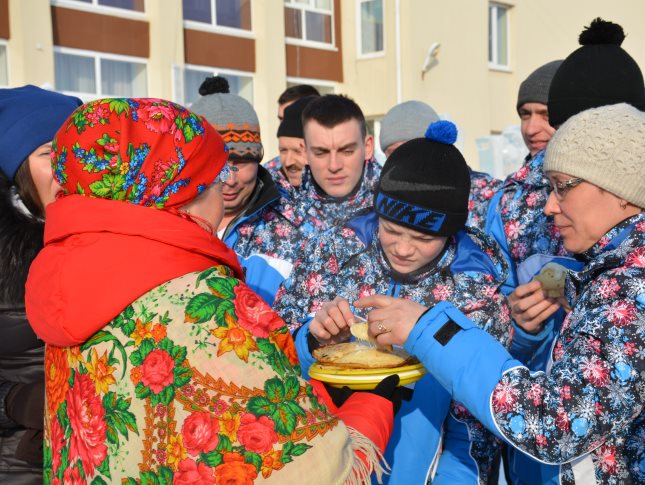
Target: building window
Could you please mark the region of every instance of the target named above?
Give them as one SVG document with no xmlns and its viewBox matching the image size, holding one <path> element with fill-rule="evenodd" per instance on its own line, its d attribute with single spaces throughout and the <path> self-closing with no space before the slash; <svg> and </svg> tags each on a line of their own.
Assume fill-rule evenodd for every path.
<svg viewBox="0 0 645 485">
<path fill-rule="evenodd" d="M 251 30 L 251 0 L 183 0 L 183 17 L 185 21 L 191 21 L 214 26 L 247 30 Z"/>
<path fill-rule="evenodd" d="M 71 51 L 58 48 L 54 51 L 56 90 L 75 94 L 86 99 L 114 96 L 123 97 L 147 97 L 147 71 L 145 62 L 121 56 L 109 55 L 83 51 Z"/>
<path fill-rule="evenodd" d="M 0 85 L 7 86 L 8 84 L 8 70 L 7 53 L 7 49 L 6 44 L 0 43 Z"/>
<path fill-rule="evenodd" d="M 489 6 L 489 31 L 488 54 L 489 65 L 493 67 L 509 68 L 509 49 L 508 45 L 509 37 L 508 15 L 509 7 L 504 5 L 492 3 Z"/>
<path fill-rule="evenodd" d="M 288 38 L 318 43 L 330 44 L 333 45 L 333 9 L 332 0 L 284 0 L 285 4 L 284 12 L 285 18 L 285 34 Z"/>
<path fill-rule="evenodd" d="M 228 71 L 224 71 L 212 68 L 187 66 L 184 70 L 184 103 L 188 105 L 193 103 L 200 97 L 199 92 L 199 88 L 202 83 L 207 77 L 217 75 L 225 77 L 229 84 L 230 92 L 238 95 L 244 98 L 253 105 L 253 77 L 249 75 Z"/>
<path fill-rule="evenodd" d="M 144 0 L 67 0 L 68 2 L 99 6 L 117 8 L 135 11 L 140 12 L 144 12 Z"/>
<path fill-rule="evenodd" d="M 360 23 L 359 55 L 366 55 L 380 53 L 384 51 L 383 30 L 383 0 L 358 0 Z"/>
</svg>

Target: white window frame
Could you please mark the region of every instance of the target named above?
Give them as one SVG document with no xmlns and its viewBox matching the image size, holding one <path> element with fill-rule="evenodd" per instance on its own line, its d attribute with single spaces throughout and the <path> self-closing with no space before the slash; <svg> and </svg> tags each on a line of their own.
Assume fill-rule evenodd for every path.
<svg viewBox="0 0 645 485">
<path fill-rule="evenodd" d="M 356 39 L 357 59 L 368 59 L 384 57 L 385 55 L 385 13 L 386 1 L 383 0 L 383 50 L 367 53 L 363 53 L 362 36 L 362 28 L 361 7 L 363 3 L 374 1 L 375 0 L 356 0 Z"/>
<path fill-rule="evenodd" d="M 0 84 L 0 86 L 7 87 L 9 86 L 11 81 L 10 82 L 9 63 L 9 53 L 8 44 L 6 40 L 4 39 L 0 39 L 0 47 L 4 47 L 5 49 L 7 62 L 5 66 L 7 77 L 7 84 Z"/>
<path fill-rule="evenodd" d="M 204 72 L 205 77 L 209 76 L 221 76 L 225 77 L 228 75 L 251 78 L 252 83 L 252 91 L 253 101 L 256 97 L 256 86 L 255 77 L 253 72 L 243 71 L 238 70 L 201 65 L 189 64 L 184 64 L 182 71 L 182 77 L 181 82 L 184 83 L 184 70 L 189 69 L 195 71 L 200 71 Z M 178 104 L 185 104 L 185 89 L 182 89 L 181 94 L 182 99 Z M 248 101 L 252 104 L 254 102 Z"/>
<path fill-rule="evenodd" d="M 307 84 L 312 86 L 316 88 L 319 87 L 326 87 L 331 88 L 333 94 L 337 93 L 337 83 L 333 81 L 317 79 L 312 78 L 294 77 L 287 77 L 286 80 L 287 84 L 291 83 L 294 84 Z"/>
<path fill-rule="evenodd" d="M 216 24 L 216 0 L 210 0 L 211 4 L 211 22 L 207 23 L 191 20 L 183 20 L 183 24 L 186 29 L 208 32 L 246 38 L 255 39 L 255 35 L 253 29 L 252 14 L 253 8 L 253 4 L 251 1 L 251 29 L 247 30 L 246 29 L 223 26 Z M 183 0 L 179 0 L 182 4 L 182 15 L 183 13 Z"/>
<path fill-rule="evenodd" d="M 146 20 L 147 18 L 145 11 L 145 0 L 144 3 L 144 10 L 143 12 L 122 8 L 102 5 L 98 4 L 98 0 L 92 0 L 92 3 L 88 3 L 72 0 L 50 0 L 51 6 L 62 7 L 87 12 L 98 14 L 108 15 L 136 20 Z"/>
<path fill-rule="evenodd" d="M 146 69 L 146 93 L 145 97 L 150 96 L 149 91 L 149 80 L 150 74 L 149 70 L 148 59 L 144 58 L 92 51 L 58 46 L 54 46 L 53 51 L 57 53 L 87 57 L 92 57 L 94 60 L 94 69 L 97 92 L 95 93 L 81 92 L 62 90 L 56 85 L 55 90 L 66 94 L 76 96 L 86 102 L 90 100 L 111 96 L 120 96 L 113 93 L 103 93 L 101 87 L 102 82 L 101 73 L 101 59 L 119 61 L 133 63 L 144 64 Z"/>
<path fill-rule="evenodd" d="M 491 33 L 489 31 L 492 41 L 492 59 L 489 59 L 488 63 L 489 69 L 500 71 L 509 72 L 511 71 L 510 63 L 511 55 L 510 40 L 511 36 L 510 29 L 510 13 L 512 6 L 506 4 L 495 2 L 490 2 L 488 6 L 488 13 L 490 20 Z M 491 9 L 497 10 L 498 9 L 502 9 L 506 10 L 506 35 L 507 37 L 506 48 L 507 64 L 499 64 L 497 57 L 498 47 L 499 27 L 497 23 L 497 15 L 491 15 Z"/>
<path fill-rule="evenodd" d="M 330 0 L 331 9 L 329 10 L 322 9 L 294 2 L 293 0 L 284 0 L 283 8 L 289 8 L 300 11 L 302 26 L 303 38 L 299 38 L 287 37 L 285 33 L 285 44 L 308 47 L 325 50 L 338 51 L 336 44 L 335 31 L 335 21 L 336 17 L 334 0 Z M 306 39 L 306 12 L 309 11 L 329 15 L 331 15 L 331 43 L 320 42 Z"/>
</svg>

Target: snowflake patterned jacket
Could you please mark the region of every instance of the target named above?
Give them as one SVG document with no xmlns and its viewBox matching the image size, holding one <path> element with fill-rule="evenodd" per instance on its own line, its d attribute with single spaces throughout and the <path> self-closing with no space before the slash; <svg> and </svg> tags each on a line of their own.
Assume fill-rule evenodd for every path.
<svg viewBox="0 0 645 485">
<path fill-rule="evenodd" d="M 344 198 L 334 198 L 323 195 L 313 179 L 310 168 L 306 166 L 303 173 L 302 184 L 297 196 L 296 203 L 297 217 L 304 219 L 303 230 L 307 236 L 311 236 L 332 227 L 342 227 L 344 221 L 361 211 L 373 206 L 374 191 L 380 176 L 381 168 L 375 159 L 365 160 L 362 178 L 360 183 L 353 193 Z"/>
<path fill-rule="evenodd" d="M 495 244 L 477 230 L 461 231 L 448 242 L 447 248 L 434 267 L 405 281 L 396 281 L 381 249 L 377 235 L 378 218 L 371 210 L 352 219 L 340 230 L 328 230 L 306 244 L 307 252 L 297 263 L 291 276 L 280 289 L 274 308 L 284 319 L 293 331 L 302 326 L 296 334 L 296 347 L 305 373 L 314 361 L 308 346 L 308 329 L 310 320 L 323 303 L 342 295 L 351 303 L 360 297 L 373 294 L 386 294 L 410 299 L 430 307 L 442 301 L 452 301 L 483 328 L 505 345 L 510 345 L 510 309 L 498 289 L 506 274 L 506 266 Z M 500 443 L 488 432 L 457 402 L 450 403 L 449 395 L 429 376 L 425 376 L 416 385 L 412 401 L 404 403 L 396 418 L 394 434 L 388 446 L 386 458 L 393 468 L 390 479 L 394 483 L 414 483 L 423 479 L 437 454 L 441 427 L 446 422 L 448 437 L 444 447 L 452 450 L 439 464 L 438 476 L 445 473 L 476 483 L 478 478 L 485 483 Z M 358 315 L 365 316 L 364 311 L 355 310 Z M 451 462 L 448 457 L 459 457 Z"/>
<path fill-rule="evenodd" d="M 301 228 L 303 219 L 297 217 L 293 202 L 274 182 L 266 169 L 262 165 L 258 169 L 258 183 L 257 192 L 249 206 L 242 215 L 232 221 L 225 230 L 222 240 L 237 253 L 241 263 L 245 269 L 247 285 L 271 305 L 280 284 L 290 274 L 297 255 L 297 251 L 304 238 Z"/>
<path fill-rule="evenodd" d="M 532 373 L 485 333 L 478 329 L 456 309 L 448 304 L 438 305 L 422 317 L 411 333 L 405 347 L 420 358 L 427 369 L 490 429 L 502 436 L 514 447 L 543 463 L 559 465 L 559 484 L 568 485 L 645 483 L 645 423 L 642 413 L 645 396 L 645 353 L 645 214 L 641 213 L 622 222 L 612 229 L 582 256 L 588 262 L 583 270 L 571 275 L 567 282 L 568 289 L 575 294 L 572 311 L 566 317 L 555 343 L 547 372 Z M 449 342 L 441 344 L 432 337 L 450 319 L 462 328 Z"/>
</svg>

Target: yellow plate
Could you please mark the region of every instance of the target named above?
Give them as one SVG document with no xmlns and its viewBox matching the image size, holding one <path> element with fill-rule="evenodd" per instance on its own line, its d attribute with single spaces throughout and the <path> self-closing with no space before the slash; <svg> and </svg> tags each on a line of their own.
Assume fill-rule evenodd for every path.
<svg viewBox="0 0 645 485">
<path fill-rule="evenodd" d="M 373 389 L 385 378 L 393 374 L 398 374 L 400 379 L 400 385 L 404 385 L 416 382 L 427 372 L 421 363 L 392 368 L 366 369 L 348 369 L 314 363 L 309 370 L 309 375 L 313 378 L 339 388 L 345 386 L 355 390 L 369 390 Z"/>
</svg>

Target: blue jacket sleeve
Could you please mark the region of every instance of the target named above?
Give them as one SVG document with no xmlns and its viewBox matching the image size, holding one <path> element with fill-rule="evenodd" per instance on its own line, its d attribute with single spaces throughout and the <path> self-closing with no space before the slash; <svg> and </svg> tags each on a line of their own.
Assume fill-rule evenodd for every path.
<svg viewBox="0 0 645 485">
<path fill-rule="evenodd" d="M 521 366 L 520 362 L 513 359 L 506 349 L 487 333 L 477 327 L 449 302 L 441 302 L 423 315 L 410 334 L 404 348 L 419 359 L 427 369 L 452 396 L 456 400 L 460 402 L 490 430 L 500 436 L 490 408 L 490 397 L 505 371 L 516 366 Z M 440 331 L 450 320 L 461 328 L 447 343 L 443 338 Z"/>
</svg>

